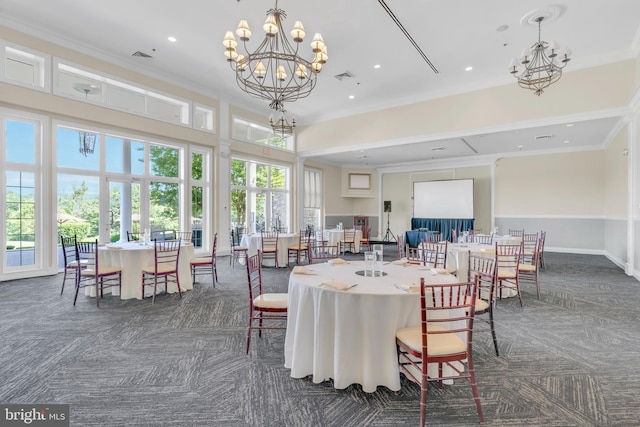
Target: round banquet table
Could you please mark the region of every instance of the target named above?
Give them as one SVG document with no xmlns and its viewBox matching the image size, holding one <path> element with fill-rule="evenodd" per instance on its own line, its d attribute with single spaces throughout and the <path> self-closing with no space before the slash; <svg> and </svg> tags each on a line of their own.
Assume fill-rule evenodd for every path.
<svg viewBox="0 0 640 427">
<path fill-rule="evenodd" d="M 141 294 L 142 268 L 154 264 L 154 249 L 153 244 L 145 245 L 138 242 L 120 242 L 99 247 L 98 253 L 100 266 L 116 266 L 122 268 L 122 290 L 120 294 L 120 299 L 143 299 Z M 180 250 L 178 265 L 178 275 L 182 291 L 193 289 L 190 267 L 190 261 L 194 255 L 194 246 L 190 243 L 182 243 Z M 178 292 L 176 283 L 170 283 L 167 292 L 172 293 Z M 95 296 L 95 287 L 88 287 L 84 289 L 87 295 Z M 118 295 L 118 287 L 106 289 L 106 292 L 111 291 L 113 295 Z M 152 294 L 152 288 L 146 288 L 147 297 Z M 158 288 L 164 289 L 163 285 Z"/>
<path fill-rule="evenodd" d="M 392 263 L 384 265 L 383 270 L 388 275 L 381 277 L 364 277 L 355 273 L 364 269 L 364 261 L 335 265 L 327 263 L 306 266 L 307 274 L 290 274 L 288 317 L 285 344 L 285 367 L 290 368 L 292 378 L 303 378 L 312 374 L 315 384 L 331 378 L 336 389 L 343 389 L 352 384 L 360 384 L 365 392 L 374 392 L 379 385 L 395 391 L 401 389 L 395 340 L 396 329 L 420 325 L 420 293 L 409 292 L 395 285 L 419 284 L 420 276 L 428 283 L 457 283 L 457 278 L 448 274 L 435 275 L 426 267 L 397 265 Z M 348 284 L 358 283 L 356 287 L 341 291 L 321 284 L 329 279 Z"/>
<path fill-rule="evenodd" d="M 329 246 L 338 246 L 340 241 L 344 241 L 344 230 L 330 229 L 324 229 L 323 232 L 323 238 L 327 241 Z M 354 247 L 354 253 L 360 253 L 360 242 L 362 238 L 362 230 L 355 230 Z"/>
<path fill-rule="evenodd" d="M 299 233 L 279 233 L 278 236 L 277 258 L 279 267 L 287 267 L 288 263 L 288 247 L 294 245 L 298 245 Z M 251 256 L 256 254 L 258 250 L 262 250 L 262 238 L 260 233 L 256 233 L 252 234 L 246 234 L 242 237 L 240 245 L 248 248 L 248 255 Z M 264 260 L 265 264 L 274 261 L 270 258 L 265 258 Z M 244 259 L 240 259 L 240 263 L 244 263 Z"/>
</svg>

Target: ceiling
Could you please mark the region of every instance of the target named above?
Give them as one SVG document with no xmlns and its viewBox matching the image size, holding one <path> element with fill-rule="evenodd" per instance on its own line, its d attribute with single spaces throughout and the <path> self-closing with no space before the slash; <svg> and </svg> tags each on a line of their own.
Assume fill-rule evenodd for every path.
<svg viewBox="0 0 640 427">
<path fill-rule="evenodd" d="M 546 2 L 531 0 L 411 0 L 326 0 L 322 1 L 280 0 L 278 6 L 286 11 L 285 28 L 291 28 L 296 20 L 302 21 L 308 34 L 300 50 L 310 59 L 312 55 L 309 43 L 314 33 L 321 32 L 328 47 L 328 59 L 310 96 L 285 107 L 300 125 L 502 84 L 517 84 L 507 70 L 510 60 L 537 40 L 537 28 L 520 22 L 531 11 L 548 7 Z M 261 27 L 267 10 L 274 6 L 273 0 L 191 0 L 184 2 L 169 0 L 0 0 L 0 24 L 13 28 L 79 51 L 230 102 L 269 116 L 267 101 L 251 98 L 237 87 L 233 73 L 225 60 L 222 40 L 227 30 L 234 30 L 240 19 L 246 19 L 254 32 L 249 45 L 254 49 L 262 38 Z M 484 134 L 460 135 L 446 139 L 418 141 L 391 147 L 346 147 L 322 153 L 316 159 L 330 163 L 382 167 L 432 159 L 453 158 L 599 147 L 619 121 L 619 114 L 573 121 L 571 128 L 564 122 L 536 123 L 535 127 L 515 125 L 511 128 Z M 637 56 L 640 40 L 640 0 L 564 0 L 557 5 L 560 14 L 542 25 L 542 39 L 568 46 L 573 52 L 567 71 L 628 59 Z M 383 4 L 389 8 L 438 71 L 434 72 L 385 10 Z M 562 90 L 562 79 L 547 91 Z M 345 72 L 352 73 L 353 78 L 334 78 Z M 152 58 L 132 56 L 136 52 L 143 52 Z M 175 43 L 168 41 L 169 36 L 177 37 Z"/>
</svg>

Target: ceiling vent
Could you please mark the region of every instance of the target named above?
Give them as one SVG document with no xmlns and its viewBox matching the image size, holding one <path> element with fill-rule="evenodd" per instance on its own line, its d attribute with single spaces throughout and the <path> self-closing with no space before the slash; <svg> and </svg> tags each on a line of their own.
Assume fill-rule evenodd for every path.
<svg viewBox="0 0 640 427">
<path fill-rule="evenodd" d="M 552 139 L 553 137 L 552 133 L 547 135 L 541 135 L 535 136 L 535 140 L 539 140 Z"/>
<path fill-rule="evenodd" d="M 344 72 L 339 74 L 334 76 L 334 77 L 340 81 L 341 81 L 344 79 L 350 79 L 355 77 L 351 72 L 347 71 Z"/>
<path fill-rule="evenodd" d="M 146 58 L 152 58 L 152 56 L 143 52 L 139 51 L 137 51 L 132 54 L 133 57 Z"/>
</svg>

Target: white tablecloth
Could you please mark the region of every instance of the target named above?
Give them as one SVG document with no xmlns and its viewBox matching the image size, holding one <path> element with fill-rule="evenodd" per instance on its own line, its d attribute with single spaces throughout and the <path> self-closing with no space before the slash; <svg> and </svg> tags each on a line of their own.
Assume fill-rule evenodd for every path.
<svg viewBox="0 0 640 427">
<path fill-rule="evenodd" d="M 344 230 L 330 229 L 326 230 L 326 228 L 323 232 L 323 238 L 328 242 L 327 244 L 331 246 L 338 246 L 340 241 L 344 240 Z M 355 230 L 355 240 L 354 249 L 355 253 L 360 253 L 360 241 L 362 238 L 362 230 Z"/>
<path fill-rule="evenodd" d="M 285 367 L 291 369 L 291 377 L 302 378 L 312 374 L 316 384 L 332 377 L 335 388 L 342 389 L 352 384 L 361 384 L 364 392 L 374 392 L 377 386 L 385 386 L 392 390 L 400 390 L 400 380 L 395 340 L 396 330 L 403 327 L 420 325 L 420 299 L 418 293 L 409 293 L 394 286 L 418 284 L 420 277 L 425 277 L 426 283 L 456 283 L 456 278 L 451 275 L 434 275 L 424 267 L 387 264 L 382 269 L 389 274 L 383 277 L 362 277 L 355 272 L 364 269 L 364 261 L 357 261 L 342 265 L 316 264 L 307 267 L 313 274 L 291 274 L 288 289 L 289 299 L 287 328 L 285 342 Z M 341 292 L 319 284 L 330 279 L 347 283 L 359 283 L 356 287 Z"/>
<path fill-rule="evenodd" d="M 299 237 L 298 233 L 282 233 L 278 235 L 278 253 L 277 258 L 279 267 L 286 267 L 288 263 L 288 246 L 297 245 Z M 246 234 L 242 237 L 240 245 L 248 248 L 248 255 L 251 256 L 256 254 L 258 250 L 262 250 L 262 238 L 260 233 L 253 234 Z M 266 258 L 264 261 L 266 266 L 269 263 L 273 263 L 272 259 Z M 240 259 L 240 263 L 244 263 L 244 259 Z"/>
<path fill-rule="evenodd" d="M 153 245 L 142 245 L 138 242 L 125 242 L 110 244 L 98 249 L 100 267 L 113 266 L 122 267 L 122 286 L 121 299 L 142 299 L 141 288 L 142 270 L 143 266 L 152 266 L 154 262 L 154 250 Z M 190 261 L 194 256 L 194 247 L 191 243 L 181 246 L 179 258 L 179 274 L 180 286 L 182 291 L 193 289 L 190 268 Z M 173 293 L 178 292 L 177 286 L 169 283 L 168 292 Z M 95 297 L 95 287 L 87 287 L 86 293 Z M 145 291 L 147 296 L 152 295 L 152 289 L 148 287 Z M 118 288 L 109 288 L 115 296 L 118 292 Z M 164 289 L 164 285 L 160 289 Z"/>
</svg>

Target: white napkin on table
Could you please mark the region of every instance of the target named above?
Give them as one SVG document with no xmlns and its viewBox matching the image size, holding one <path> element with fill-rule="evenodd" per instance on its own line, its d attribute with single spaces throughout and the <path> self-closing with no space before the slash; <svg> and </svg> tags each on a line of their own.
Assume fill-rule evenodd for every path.
<svg viewBox="0 0 640 427">
<path fill-rule="evenodd" d="M 410 285 L 405 285 L 403 284 L 397 285 L 397 287 L 407 292 L 412 293 L 420 293 L 420 285 L 415 283 Z"/>
<path fill-rule="evenodd" d="M 347 289 L 350 285 L 347 283 L 339 281 L 333 280 L 328 280 L 330 281 L 326 281 L 322 282 L 322 285 L 334 289 L 339 290 L 343 290 Z"/>
<path fill-rule="evenodd" d="M 309 270 L 304 266 L 295 266 L 292 271 L 293 274 L 302 274 L 307 275 L 316 274 L 312 272 L 314 271 L 313 270 Z"/>
<path fill-rule="evenodd" d="M 430 270 L 432 274 L 449 274 L 450 272 L 445 268 L 431 268 Z"/>
<path fill-rule="evenodd" d="M 391 262 L 391 264 L 398 265 L 404 265 L 402 266 L 409 264 L 409 260 L 408 262 L 407 258 L 402 258 L 398 260 L 396 260 Z"/>
<path fill-rule="evenodd" d="M 329 264 L 337 265 L 338 264 L 345 264 L 347 263 L 344 259 L 340 258 L 336 258 L 328 261 Z"/>
</svg>

